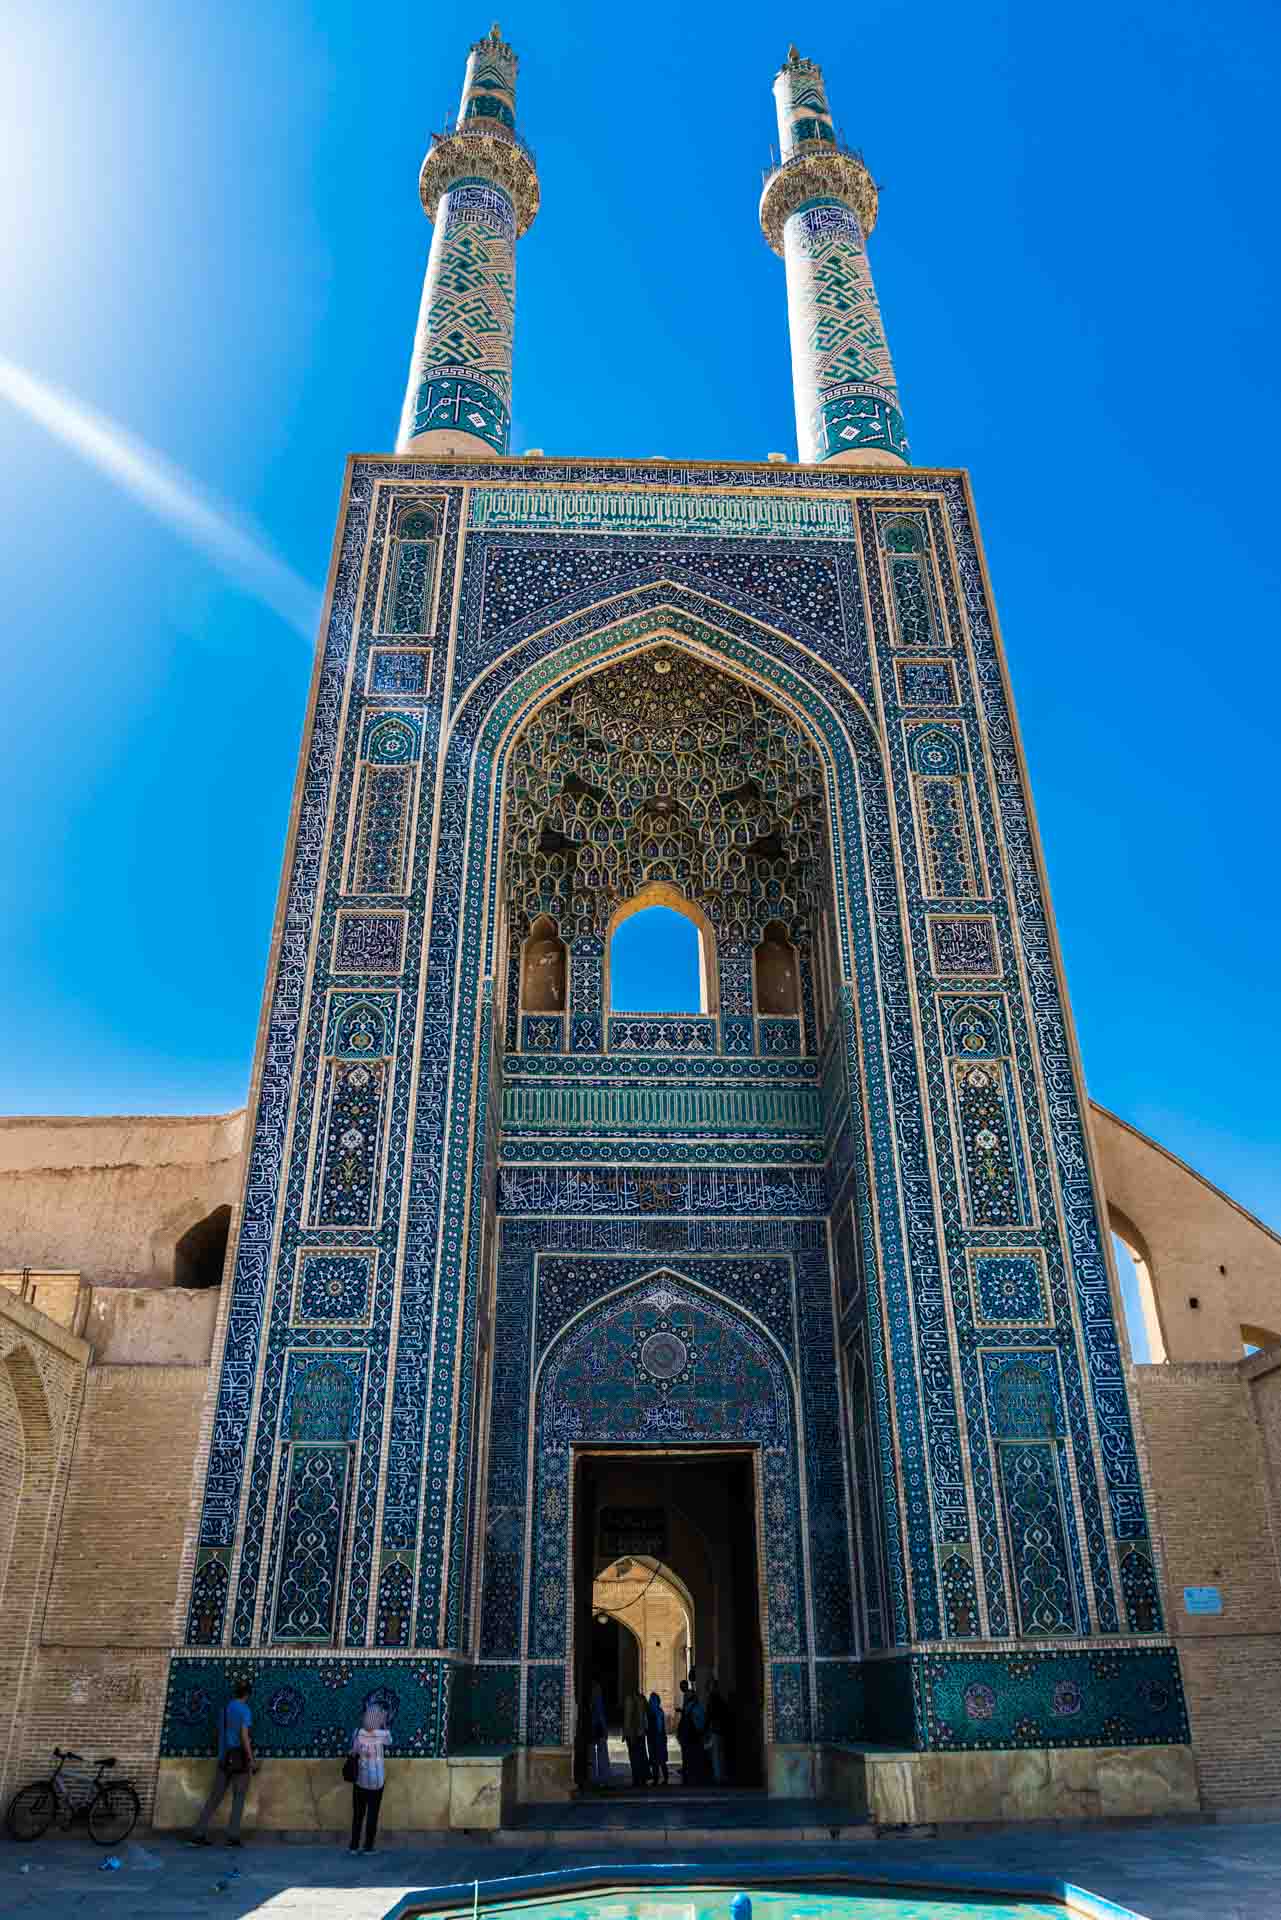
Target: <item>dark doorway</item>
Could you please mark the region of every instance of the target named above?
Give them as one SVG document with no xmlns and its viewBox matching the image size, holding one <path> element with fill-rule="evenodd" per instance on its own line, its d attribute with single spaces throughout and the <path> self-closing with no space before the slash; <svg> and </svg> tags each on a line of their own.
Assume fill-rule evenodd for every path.
<svg viewBox="0 0 1281 1920">
<path fill-rule="evenodd" d="M 221 1285 L 229 1235 L 231 1207 L 223 1204 L 186 1232 L 176 1243 L 174 1259 L 174 1285 L 181 1288 L 209 1288 Z"/>
<path fill-rule="evenodd" d="M 687 1674 L 706 1703 L 715 1684 L 719 1697 L 719 1779 L 704 1748 L 690 1758 L 688 1786 L 759 1787 L 764 1777 L 764 1691 L 756 1526 L 756 1450 L 706 1448 L 669 1452 L 657 1449 L 581 1449 L 575 1461 L 574 1612 L 575 1692 L 582 1703 L 600 1683 L 611 1728 L 620 1726 L 623 1695 L 629 1687 L 660 1694 L 667 1718 L 674 1779 L 682 1756 L 676 1734 L 681 1700 L 679 1680 Z M 644 1566 L 666 1571 L 685 1598 L 685 1619 L 663 1621 L 661 1635 L 644 1607 Z M 593 1607 L 593 1585 L 607 1571 L 629 1566 L 639 1603 L 620 1619 Z"/>
<path fill-rule="evenodd" d="M 611 1730 L 621 1729 L 624 1699 L 638 1690 L 640 1683 L 640 1646 L 636 1635 L 616 1619 L 593 1617 L 591 1631 L 590 1665 L 593 1678 L 601 1683 L 605 1704 L 606 1716 Z"/>
</svg>

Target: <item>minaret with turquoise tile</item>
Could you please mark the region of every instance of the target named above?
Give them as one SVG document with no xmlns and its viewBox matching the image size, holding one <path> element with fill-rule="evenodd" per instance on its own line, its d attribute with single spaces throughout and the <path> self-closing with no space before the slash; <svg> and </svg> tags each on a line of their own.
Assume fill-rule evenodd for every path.
<svg viewBox="0 0 1281 1920">
<path fill-rule="evenodd" d="M 760 220 L 769 244 L 785 261 L 799 462 L 862 467 L 899 467 L 910 459 L 894 374 L 865 244 L 877 216 L 878 191 L 860 154 L 841 145 L 834 128 L 821 69 L 792 48 L 774 83 L 781 163 L 767 176 L 760 204 Z"/>
<path fill-rule="evenodd" d="M 455 129 L 433 137 L 419 180 L 423 207 L 435 224 L 396 451 L 493 457 L 509 452 L 516 241 L 531 225 L 539 207 L 539 185 L 533 157 L 515 131 L 516 57 L 496 25 L 470 51 Z"/>
</svg>

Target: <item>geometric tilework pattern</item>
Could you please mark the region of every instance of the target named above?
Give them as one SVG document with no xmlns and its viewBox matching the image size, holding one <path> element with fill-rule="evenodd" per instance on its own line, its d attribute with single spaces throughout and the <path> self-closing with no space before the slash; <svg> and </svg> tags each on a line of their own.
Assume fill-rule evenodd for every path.
<svg viewBox="0 0 1281 1920">
<path fill-rule="evenodd" d="M 783 228 L 798 435 L 802 461 L 821 461 L 841 452 L 874 449 L 907 457 L 907 444 L 891 361 L 857 214 L 839 199 L 812 201 L 791 215 Z"/>
<path fill-rule="evenodd" d="M 408 431 L 411 436 L 439 427 L 456 426 L 488 442 L 499 454 L 507 451 L 510 434 L 511 361 L 515 289 L 515 213 L 509 196 L 491 182 L 478 180 L 454 186 L 438 204 L 411 382 L 418 380 Z"/>
<path fill-rule="evenodd" d="M 968 1255 L 973 1281 L 975 1320 L 989 1326 L 1042 1326 L 1048 1323 L 1049 1309 L 1044 1277 L 1044 1257 L 1037 1249 L 971 1250 Z"/>
<path fill-rule="evenodd" d="M 309 1250 L 300 1254 L 293 1316 L 296 1324 L 317 1325 L 362 1325 L 367 1323 L 372 1303 L 372 1273 L 374 1257 L 371 1253 Z"/>
<path fill-rule="evenodd" d="M 256 1672 L 255 1732 L 265 1752 L 340 1751 L 367 1695 L 386 1687 L 420 1751 L 444 1751 L 449 1725 L 554 1743 L 569 1699 L 563 1495 L 573 1424 L 641 1446 L 714 1428 L 758 1450 L 774 1738 L 853 1729 L 914 1746 L 1120 1744 L 1187 1737 L 1176 1661 L 1167 1646 L 1116 1647 L 1119 1633 L 1161 1634 L 1160 1606 L 1084 1132 L 1024 785 L 963 481 L 950 475 L 879 473 L 761 471 L 761 494 L 845 505 L 851 530 L 798 541 L 698 514 L 695 531 L 613 532 L 596 469 L 573 468 L 574 511 L 558 531 L 541 505 L 567 478 L 564 467 L 503 470 L 503 529 L 461 534 L 462 486 L 492 483 L 492 467 L 358 461 L 352 473 L 267 1013 L 188 1626 L 192 1654 L 172 1666 L 165 1751 L 208 1752 L 214 1704 L 239 1670 Z M 807 1056 L 725 1051 L 733 1021 L 753 1023 L 743 928 L 722 924 L 728 996 L 708 1049 L 605 1052 L 597 904 L 557 886 L 577 943 L 560 1046 L 509 1056 L 506 1117 L 498 1071 L 508 1031 L 492 909 L 505 895 L 497 802 L 513 790 L 530 728 L 554 715 L 583 786 L 614 788 L 596 745 L 558 717 L 603 711 L 583 686 L 620 686 L 661 647 L 675 681 L 722 682 L 738 728 L 669 748 L 701 766 L 724 745 L 728 770 L 697 798 L 714 811 L 746 783 L 744 831 L 762 816 L 790 842 L 796 799 L 815 795 L 804 856 L 759 879 L 831 927 L 824 994 L 806 924 L 795 925 Z M 378 688 L 369 657 L 384 616 L 388 543 L 425 485 L 440 503 L 434 567 L 457 586 L 459 648 L 448 728 L 439 684 Z M 609 469 L 629 500 L 741 487 L 742 472 L 671 465 Z M 899 678 L 904 647 L 937 653 L 964 633 L 950 660 L 956 707 L 934 719 L 909 711 L 936 680 Z M 538 834 L 597 825 L 551 756 L 539 763 Z M 645 1378 L 637 1356 L 652 1333 L 674 1335 L 693 1374 Z M 434 1648 L 462 1659 L 473 1615 L 492 1675 L 454 1676 Z M 493 1286 L 492 1407 L 478 1414 L 482 1318 Z M 918 782 L 950 782 L 950 815 L 924 819 Z M 1027 1649 L 921 1651 L 976 1636 L 983 1630 Z M 486 601 L 496 541 L 522 553 Z M 652 726 L 617 752 L 659 757 Z M 487 1432 L 490 1470 L 481 1488 L 474 1452 Z M 892 548 L 877 521 L 918 535 Z M 485 1589 L 469 1592 L 484 1538 Z M 898 600 L 890 560 L 911 563 Z"/>
</svg>

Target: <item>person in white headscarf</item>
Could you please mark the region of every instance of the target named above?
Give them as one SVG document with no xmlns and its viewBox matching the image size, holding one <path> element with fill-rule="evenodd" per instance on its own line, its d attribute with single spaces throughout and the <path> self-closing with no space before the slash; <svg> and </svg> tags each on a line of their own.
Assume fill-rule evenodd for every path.
<svg viewBox="0 0 1281 1920">
<path fill-rule="evenodd" d="M 386 1716 L 378 1706 L 371 1704 L 366 1709 L 361 1725 L 353 1733 L 350 1751 L 356 1761 L 357 1771 L 353 1787 L 353 1805 L 350 1852 L 357 1853 L 361 1850 L 360 1840 L 362 1825 L 364 1829 L 364 1853 L 373 1852 L 385 1780 L 384 1755 L 391 1738 L 386 1726 Z"/>
</svg>

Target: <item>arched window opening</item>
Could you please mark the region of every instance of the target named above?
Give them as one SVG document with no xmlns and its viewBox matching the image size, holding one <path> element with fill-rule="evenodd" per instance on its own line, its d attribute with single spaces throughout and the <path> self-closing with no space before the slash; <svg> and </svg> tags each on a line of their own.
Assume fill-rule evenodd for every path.
<svg viewBox="0 0 1281 1920">
<path fill-rule="evenodd" d="M 609 947 L 609 1002 L 611 1012 L 696 1014 L 708 1012 L 707 957 L 702 930 L 688 914 L 672 906 L 657 902 L 641 906 L 617 922 Z"/>
<path fill-rule="evenodd" d="M 1164 1363 L 1167 1355 L 1158 1317 L 1150 1272 L 1144 1255 L 1133 1242 L 1138 1239 L 1129 1228 L 1121 1228 L 1113 1214 L 1112 1237 L 1120 1285 L 1121 1301 L 1134 1364 Z"/>
<path fill-rule="evenodd" d="M 190 1228 L 176 1243 L 174 1255 L 174 1286 L 195 1289 L 216 1287 L 221 1284 L 230 1229 L 231 1209 L 228 1204 L 214 1209 L 210 1214 Z"/>
<path fill-rule="evenodd" d="M 530 1013 L 561 1013 L 565 1010 L 567 982 L 567 953 L 554 924 L 548 916 L 538 916 L 525 943 L 522 970 L 521 1001 L 523 1010 Z"/>
<path fill-rule="evenodd" d="M 755 949 L 756 1007 L 761 1015 L 798 1015 L 800 1011 L 800 985 L 798 956 L 789 939 L 786 927 L 780 921 L 772 921 L 766 926 L 762 940 Z"/>
<path fill-rule="evenodd" d="M 1260 1326 L 1243 1324 L 1240 1329 L 1245 1357 L 1281 1344 L 1281 1334 Z"/>
</svg>

